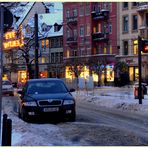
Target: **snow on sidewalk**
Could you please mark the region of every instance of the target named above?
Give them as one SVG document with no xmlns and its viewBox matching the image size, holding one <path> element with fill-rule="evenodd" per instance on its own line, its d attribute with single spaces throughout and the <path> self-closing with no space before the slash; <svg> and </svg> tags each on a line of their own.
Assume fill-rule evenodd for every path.
<svg viewBox="0 0 148 148">
<path fill-rule="evenodd" d="M 142 99 L 142 104 L 139 104 L 139 99 L 135 99 L 133 92 L 133 87 L 114 87 L 105 86 L 97 88 L 96 88 L 92 91 L 80 90 L 82 91 L 74 92 L 73 95 L 76 99 L 76 100 L 79 99 L 90 102 L 90 103 L 94 103 L 100 106 L 104 107 L 117 109 L 130 111 L 135 112 L 143 112 L 148 113 L 148 95 L 144 95 L 144 99 Z"/>
</svg>

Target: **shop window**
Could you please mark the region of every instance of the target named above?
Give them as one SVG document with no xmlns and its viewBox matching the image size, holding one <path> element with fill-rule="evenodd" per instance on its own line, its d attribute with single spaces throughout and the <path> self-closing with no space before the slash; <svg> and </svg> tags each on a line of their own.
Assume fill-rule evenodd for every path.
<svg viewBox="0 0 148 148">
<path fill-rule="evenodd" d="M 135 81 L 138 81 L 139 77 L 139 72 L 138 67 L 135 67 L 135 72 L 134 70 L 135 76 Z"/>
<path fill-rule="evenodd" d="M 134 67 L 129 67 L 129 75 L 130 81 L 134 81 Z"/>
</svg>

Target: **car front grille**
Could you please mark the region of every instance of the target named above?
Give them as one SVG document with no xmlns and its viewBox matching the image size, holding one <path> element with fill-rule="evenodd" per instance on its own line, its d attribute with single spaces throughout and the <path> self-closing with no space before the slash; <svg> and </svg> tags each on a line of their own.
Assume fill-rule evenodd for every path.
<svg viewBox="0 0 148 148">
<path fill-rule="evenodd" d="M 38 105 L 42 107 L 47 106 L 61 106 L 62 102 L 62 100 L 54 100 L 48 99 L 50 100 L 42 100 L 38 101 Z"/>
</svg>

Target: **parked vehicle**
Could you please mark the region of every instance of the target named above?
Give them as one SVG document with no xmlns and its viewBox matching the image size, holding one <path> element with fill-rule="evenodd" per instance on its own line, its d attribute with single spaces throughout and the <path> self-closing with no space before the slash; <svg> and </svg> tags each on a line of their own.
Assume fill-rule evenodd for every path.
<svg viewBox="0 0 148 148">
<path fill-rule="evenodd" d="M 73 93 L 74 89 L 69 90 L 66 86 L 64 82 L 62 80 L 55 78 L 43 78 L 41 79 L 36 79 L 28 80 L 23 88 L 23 90 L 18 92 L 20 95 L 18 103 L 19 103 L 18 108 L 18 116 L 23 119 L 23 120 L 28 121 L 32 119 L 39 119 L 42 117 L 49 118 L 54 116 L 60 118 L 64 119 L 66 118 L 70 121 L 75 121 L 76 116 L 75 107 L 75 102 L 74 98 L 71 93 L 72 91 Z"/>
<path fill-rule="evenodd" d="M 3 95 L 7 94 L 11 96 L 14 96 L 14 89 L 12 83 L 8 80 L 3 80 L 2 83 L 2 93 Z"/>
</svg>

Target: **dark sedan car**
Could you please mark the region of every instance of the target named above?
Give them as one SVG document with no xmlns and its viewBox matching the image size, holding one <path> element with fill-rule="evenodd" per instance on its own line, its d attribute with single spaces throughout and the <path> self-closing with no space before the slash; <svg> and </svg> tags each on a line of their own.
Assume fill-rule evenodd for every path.
<svg viewBox="0 0 148 148">
<path fill-rule="evenodd" d="M 75 101 L 71 93 L 69 93 L 75 90 L 73 89 L 69 90 L 66 86 L 62 80 L 55 78 L 48 78 L 44 79 L 36 79 L 28 80 L 25 85 L 22 91 L 17 92 L 21 94 L 18 101 L 19 105 L 18 112 L 19 117 L 26 121 L 34 118 L 39 119 L 42 117 L 49 118 L 55 116 L 53 117 L 58 117 L 63 119 L 67 118 L 69 122 L 70 121 L 75 121 L 76 116 L 75 109 Z"/>
</svg>

